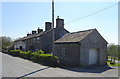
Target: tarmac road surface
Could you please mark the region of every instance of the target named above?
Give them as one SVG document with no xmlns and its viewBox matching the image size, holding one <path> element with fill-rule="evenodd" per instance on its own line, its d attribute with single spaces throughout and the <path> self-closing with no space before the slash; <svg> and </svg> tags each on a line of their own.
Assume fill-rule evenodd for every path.
<svg viewBox="0 0 120 79">
<path fill-rule="evenodd" d="M 106 66 L 97 67 L 89 68 L 90 67 L 86 68 L 62 68 L 56 67 L 56 68 L 45 66 L 39 65 L 41 64 L 34 63 L 30 61 L 17 57 L 15 57 L 2 53 L 2 77 L 20 77 L 18 78 L 27 77 L 118 77 L 118 68 L 114 68 L 114 69 L 106 67 Z"/>
</svg>

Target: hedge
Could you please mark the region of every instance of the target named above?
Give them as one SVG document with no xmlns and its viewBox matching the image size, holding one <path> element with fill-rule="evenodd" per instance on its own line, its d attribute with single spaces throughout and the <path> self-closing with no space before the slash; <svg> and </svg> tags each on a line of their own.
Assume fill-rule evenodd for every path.
<svg viewBox="0 0 120 79">
<path fill-rule="evenodd" d="M 44 51 L 40 50 L 36 52 L 33 52 L 33 53 L 30 51 L 25 52 L 20 50 L 11 50 L 10 49 L 9 54 L 15 56 L 19 56 L 26 59 L 32 60 L 34 62 L 39 63 L 45 65 L 53 66 L 57 66 L 58 62 L 58 57 L 56 56 L 54 56 L 50 54 L 44 54 Z"/>
<path fill-rule="evenodd" d="M 39 51 L 33 52 L 32 55 L 34 57 L 36 55 L 44 54 L 44 51 L 40 50 Z"/>
<path fill-rule="evenodd" d="M 56 56 L 54 56 L 50 54 L 41 54 L 37 55 L 38 54 L 34 55 L 33 60 L 35 62 L 46 65 L 55 66 L 57 65 L 58 61 L 58 57 Z"/>
<path fill-rule="evenodd" d="M 39 54 L 44 54 L 44 51 L 40 50 L 36 52 Z"/>
<path fill-rule="evenodd" d="M 19 56 L 20 50 L 10 50 L 9 49 L 8 54 L 15 56 Z"/>
<path fill-rule="evenodd" d="M 31 59 L 31 51 L 27 51 L 27 52 L 20 51 L 19 56 L 23 58 L 30 59 Z"/>
<path fill-rule="evenodd" d="M 38 59 L 37 59 L 40 54 L 44 54 L 44 51 L 41 50 L 31 53 L 31 57 L 32 55 L 31 59 L 35 62 L 39 62 Z"/>
</svg>

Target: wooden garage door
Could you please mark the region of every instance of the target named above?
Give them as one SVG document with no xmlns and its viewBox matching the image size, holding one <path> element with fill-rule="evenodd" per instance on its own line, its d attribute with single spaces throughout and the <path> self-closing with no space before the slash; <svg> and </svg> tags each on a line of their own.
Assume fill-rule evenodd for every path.
<svg viewBox="0 0 120 79">
<path fill-rule="evenodd" d="M 97 64 L 97 59 L 98 55 L 97 57 L 98 54 L 96 49 L 89 49 L 89 65 Z"/>
</svg>

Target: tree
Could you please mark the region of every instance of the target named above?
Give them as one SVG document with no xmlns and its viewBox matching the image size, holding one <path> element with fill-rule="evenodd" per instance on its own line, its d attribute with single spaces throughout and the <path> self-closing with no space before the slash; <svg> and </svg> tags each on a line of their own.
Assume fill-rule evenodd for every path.
<svg viewBox="0 0 120 79">
<path fill-rule="evenodd" d="M 118 58 L 120 61 L 120 45 L 118 45 Z"/>
<path fill-rule="evenodd" d="M 119 45 L 109 44 L 108 47 L 107 52 L 108 56 L 111 56 L 111 62 L 115 63 L 113 62 L 115 62 L 115 58 L 118 58 L 119 51 L 118 53 L 119 47 L 118 49 Z"/>
<path fill-rule="evenodd" d="M 4 36 L 0 37 L 0 45 L 2 49 L 2 50 L 6 50 L 8 48 L 13 45 L 13 40 L 9 37 Z"/>
</svg>

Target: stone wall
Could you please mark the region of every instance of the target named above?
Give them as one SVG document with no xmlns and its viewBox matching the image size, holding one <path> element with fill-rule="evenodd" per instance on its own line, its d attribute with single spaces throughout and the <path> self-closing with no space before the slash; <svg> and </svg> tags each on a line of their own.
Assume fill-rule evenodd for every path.
<svg viewBox="0 0 120 79">
<path fill-rule="evenodd" d="M 64 65 L 71 66 L 79 66 L 80 58 L 79 60 L 80 56 L 80 52 L 79 54 L 80 50 L 80 45 L 77 43 L 71 43 L 69 44 L 55 44 L 55 51 L 54 55 L 59 57 L 60 63 Z"/>
</svg>

